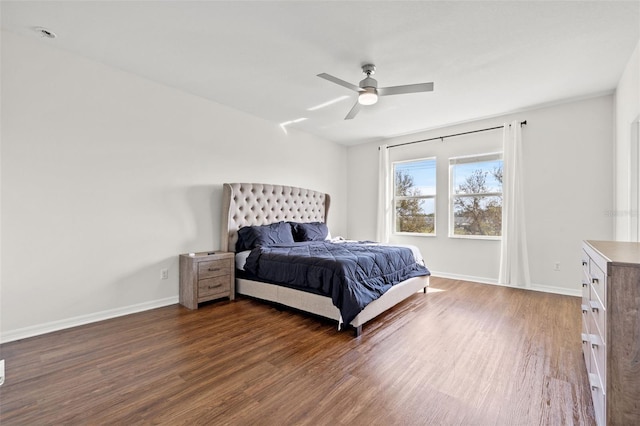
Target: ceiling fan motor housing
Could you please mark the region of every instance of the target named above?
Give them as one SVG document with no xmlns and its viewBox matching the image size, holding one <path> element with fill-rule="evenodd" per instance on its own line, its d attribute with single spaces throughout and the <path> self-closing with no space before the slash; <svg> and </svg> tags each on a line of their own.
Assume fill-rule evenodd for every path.
<svg viewBox="0 0 640 426">
<path fill-rule="evenodd" d="M 377 89 L 377 81 L 374 79 L 370 77 L 366 77 L 365 79 L 361 80 L 359 84 L 360 88 L 372 88 Z"/>
<path fill-rule="evenodd" d="M 366 64 L 362 66 L 362 72 L 367 76 L 362 80 L 361 80 L 359 84 L 360 88 L 372 88 L 377 89 L 377 81 L 370 76 L 375 74 L 376 67 L 372 64 Z"/>
</svg>

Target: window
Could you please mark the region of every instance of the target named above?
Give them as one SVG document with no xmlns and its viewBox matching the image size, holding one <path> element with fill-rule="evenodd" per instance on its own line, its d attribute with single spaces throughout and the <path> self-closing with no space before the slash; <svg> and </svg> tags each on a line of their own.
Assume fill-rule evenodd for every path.
<svg viewBox="0 0 640 426">
<path fill-rule="evenodd" d="M 430 235 L 435 235 L 435 207 L 436 185 L 436 158 L 424 159 L 393 163 L 394 179 L 394 229 L 396 233 L 406 233 Z"/>
<path fill-rule="evenodd" d="M 477 238 L 497 238 L 501 236 L 502 224 L 502 174 L 503 168 L 502 153 L 489 154 L 454 158 L 450 158 L 451 205 L 450 236 Z"/>
</svg>

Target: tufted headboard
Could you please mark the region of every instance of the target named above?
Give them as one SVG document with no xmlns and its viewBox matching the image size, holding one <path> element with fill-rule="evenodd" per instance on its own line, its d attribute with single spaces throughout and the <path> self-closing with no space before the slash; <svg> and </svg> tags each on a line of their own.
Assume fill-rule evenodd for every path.
<svg viewBox="0 0 640 426">
<path fill-rule="evenodd" d="M 330 195 L 309 189 L 278 185 L 249 183 L 224 183 L 223 188 L 223 201 L 221 240 L 221 251 L 235 251 L 238 229 L 244 226 L 264 225 L 282 221 L 309 222 L 326 222 L 330 204 Z"/>
</svg>

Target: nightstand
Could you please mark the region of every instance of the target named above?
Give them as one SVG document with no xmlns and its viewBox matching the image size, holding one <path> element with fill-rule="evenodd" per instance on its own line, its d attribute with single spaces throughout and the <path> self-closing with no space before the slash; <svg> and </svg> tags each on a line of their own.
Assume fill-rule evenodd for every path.
<svg viewBox="0 0 640 426">
<path fill-rule="evenodd" d="M 229 297 L 230 301 L 235 299 L 234 252 L 211 252 L 195 253 L 194 255 L 182 254 L 179 257 L 179 303 L 190 309 L 197 309 L 199 303 L 220 298 Z"/>
</svg>

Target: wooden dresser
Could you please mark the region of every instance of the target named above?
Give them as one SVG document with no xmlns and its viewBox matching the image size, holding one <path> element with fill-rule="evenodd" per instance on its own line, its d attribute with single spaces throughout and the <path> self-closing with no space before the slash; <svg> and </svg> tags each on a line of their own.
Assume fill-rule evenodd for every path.
<svg viewBox="0 0 640 426">
<path fill-rule="evenodd" d="M 179 256 L 179 303 L 190 309 L 197 309 L 199 303 L 215 299 L 227 297 L 231 300 L 235 299 L 234 253 L 228 252 L 212 252 L 211 254 L 205 253 L 183 254 Z"/>
<path fill-rule="evenodd" d="M 582 346 L 590 383 L 595 413 L 598 425 L 640 425 L 640 243 L 604 241 L 584 241 L 582 255 L 583 276 L 582 281 Z"/>
</svg>

